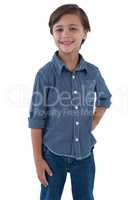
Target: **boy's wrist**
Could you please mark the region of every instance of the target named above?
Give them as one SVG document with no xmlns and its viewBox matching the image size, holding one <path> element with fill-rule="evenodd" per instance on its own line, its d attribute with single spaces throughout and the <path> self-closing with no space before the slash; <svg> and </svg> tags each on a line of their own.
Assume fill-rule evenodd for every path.
<svg viewBox="0 0 133 200">
<path fill-rule="evenodd" d="M 39 154 L 34 154 L 34 158 L 35 162 L 37 162 L 43 159 L 42 153 L 37 153 Z"/>
<path fill-rule="evenodd" d="M 35 162 L 35 163 L 39 163 L 40 161 L 44 160 L 42 156 L 38 156 L 40 157 L 34 158 Z"/>
</svg>

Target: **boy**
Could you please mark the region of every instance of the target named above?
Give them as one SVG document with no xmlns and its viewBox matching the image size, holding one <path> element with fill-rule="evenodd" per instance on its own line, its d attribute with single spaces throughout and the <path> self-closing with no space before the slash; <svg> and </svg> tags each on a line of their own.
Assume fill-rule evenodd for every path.
<svg viewBox="0 0 133 200">
<path fill-rule="evenodd" d="M 67 173 L 70 172 L 73 200 L 94 200 L 93 191 L 95 172 L 95 164 L 93 150 L 96 140 L 91 132 L 97 125 L 104 114 L 106 109 L 111 105 L 111 95 L 102 77 L 98 68 L 94 65 L 85 61 L 79 51 L 82 45 L 87 38 L 87 34 L 90 30 L 90 25 L 86 13 L 81 8 L 74 4 L 68 4 L 58 7 L 51 15 L 49 21 L 50 32 L 52 35 L 58 49 L 55 53 L 51 61 L 46 64 L 37 73 L 34 85 L 29 120 L 29 126 L 31 129 L 31 133 L 34 158 L 38 177 L 41 183 L 40 200 L 60 200 L 65 182 Z M 94 109 L 95 92 L 96 93 L 95 110 Z"/>
</svg>

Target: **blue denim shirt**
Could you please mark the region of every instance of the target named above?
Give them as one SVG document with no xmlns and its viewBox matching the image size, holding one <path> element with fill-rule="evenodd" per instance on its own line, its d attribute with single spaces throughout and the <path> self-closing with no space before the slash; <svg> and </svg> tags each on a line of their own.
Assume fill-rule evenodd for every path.
<svg viewBox="0 0 133 200">
<path fill-rule="evenodd" d="M 56 51 L 51 61 L 46 64 L 38 71 L 36 75 L 34 84 L 30 110 L 29 117 L 29 128 L 43 128 L 43 143 L 49 150 L 57 155 L 63 156 L 67 156 L 72 157 L 77 159 L 82 159 L 87 157 L 90 155 L 91 149 L 97 142 L 91 131 L 92 125 L 92 119 L 94 107 L 104 107 L 108 108 L 111 104 L 111 95 L 103 78 L 98 68 L 94 65 L 90 63 L 85 61 L 81 53 L 79 63 L 76 67 L 74 71 L 70 71 L 60 58 L 58 56 L 58 51 Z"/>
</svg>

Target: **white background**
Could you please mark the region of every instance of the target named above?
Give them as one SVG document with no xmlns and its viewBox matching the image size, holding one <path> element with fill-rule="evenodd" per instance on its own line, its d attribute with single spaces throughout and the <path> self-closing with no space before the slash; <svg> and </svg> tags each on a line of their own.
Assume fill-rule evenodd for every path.
<svg viewBox="0 0 133 200">
<path fill-rule="evenodd" d="M 86 60 L 95 64 L 98 66 L 112 94 L 112 106 L 106 113 L 101 122 L 93 133 L 98 142 L 95 147 L 94 153 L 96 165 L 96 171 L 95 186 L 94 190 L 95 200 L 128 200 L 133 199 L 132 189 L 133 181 L 133 169 L 132 150 L 133 142 L 132 119 L 133 105 L 132 100 L 133 86 L 133 79 L 132 70 L 133 64 L 132 57 L 133 35 L 132 20 L 133 16 L 131 15 L 132 9 L 131 1 L 125 0 L 113 0 L 109 1 L 105 0 L 85 0 L 81 1 L 75 0 L 71 1 L 67 0 L 38 0 L 11 0 L 0 1 L 0 200 L 6 200 L 10 199 L 17 200 L 39 200 L 40 186 L 39 180 L 37 179 L 32 152 L 30 129 L 28 129 L 28 114 L 32 88 L 35 75 L 39 68 L 51 59 L 56 48 L 48 27 L 48 22 L 51 12 L 59 6 L 65 3 L 76 3 L 84 9 L 88 15 L 92 30 L 88 35 L 87 40 L 80 51 Z M 72 200 L 70 179 L 69 174 L 62 194 L 62 200 Z"/>
</svg>

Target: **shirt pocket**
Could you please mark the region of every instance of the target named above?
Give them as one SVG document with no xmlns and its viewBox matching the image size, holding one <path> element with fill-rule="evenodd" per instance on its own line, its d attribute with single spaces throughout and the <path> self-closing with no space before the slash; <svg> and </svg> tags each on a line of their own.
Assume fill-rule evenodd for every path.
<svg viewBox="0 0 133 200">
<path fill-rule="evenodd" d="M 94 105 L 95 95 L 95 91 L 96 81 L 94 80 L 90 80 L 86 79 L 88 80 L 81 80 L 81 88 L 82 100 L 83 106 L 93 107 Z"/>
</svg>

